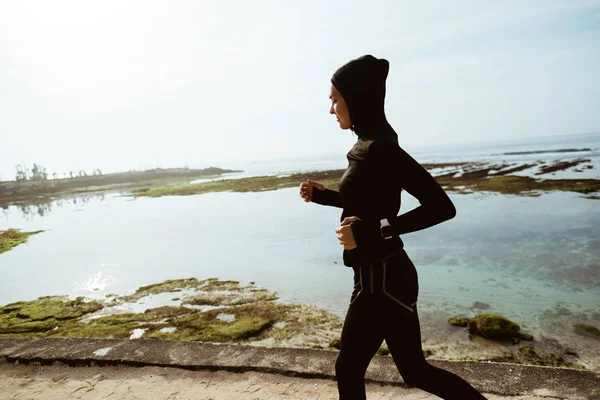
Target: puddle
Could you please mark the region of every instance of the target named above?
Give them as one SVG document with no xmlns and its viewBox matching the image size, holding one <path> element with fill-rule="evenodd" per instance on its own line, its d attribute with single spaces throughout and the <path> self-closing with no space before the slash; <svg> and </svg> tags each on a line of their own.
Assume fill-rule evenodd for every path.
<svg viewBox="0 0 600 400">
<path fill-rule="evenodd" d="M 216 316 L 217 319 L 227 322 L 232 322 L 234 319 L 235 321 L 235 314 L 229 314 L 221 313 Z"/>
<path fill-rule="evenodd" d="M 283 328 L 286 326 L 286 322 L 284 321 L 280 321 L 276 323 L 273 326 L 276 328 L 282 329 Z"/>
<path fill-rule="evenodd" d="M 261 345 L 270 346 L 275 344 L 275 338 L 271 337 L 269 337 L 264 339 L 253 341 L 251 341 L 252 345 Z"/>
<path fill-rule="evenodd" d="M 145 329 L 134 329 L 130 336 L 130 339 L 137 339 L 141 337 L 146 331 L 147 329 L 143 328 Z"/>
<path fill-rule="evenodd" d="M 106 356 L 111 349 L 112 351 L 112 347 L 107 347 L 109 348 L 102 348 L 98 350 L 94 351 L 94 353 L 93 354 L 97 356 Z"/>
</svg>

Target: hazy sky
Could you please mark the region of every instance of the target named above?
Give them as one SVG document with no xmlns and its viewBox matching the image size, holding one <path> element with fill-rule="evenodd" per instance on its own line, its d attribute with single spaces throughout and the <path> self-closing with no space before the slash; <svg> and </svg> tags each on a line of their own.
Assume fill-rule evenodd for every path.
<svg viewBox="0 0 600 400">
<path fill-rule="evenodd" d="M 231 161 L 346 152 L 356 140 L 350 131 L 340 131 L 334 117 L 328 114 L 331 72 L 347 61 L 367 53 L 390 60 L 386 108 L 389 120 L 399 134 L 400 144 L 407 149 L 436 144 L 600 131 L 600 1 L 557 0 L 449 1 L 222 1 L 55 1 L 3 1 L 0 5 L 0 174 L 4 180 L 14 178 L 15 164 L 37 162 L 60 174 L 73 170 L 99 168 L 108 171 L 157 166 L 228 166 Z"/>
</svg>

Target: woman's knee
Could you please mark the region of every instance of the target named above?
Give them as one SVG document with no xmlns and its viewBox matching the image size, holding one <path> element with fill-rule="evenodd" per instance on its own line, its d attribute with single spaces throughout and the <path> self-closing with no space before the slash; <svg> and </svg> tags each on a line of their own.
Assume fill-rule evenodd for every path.
<svg viewBox="0 0 600 400">
<path fill-rule="evenodd" d="M 362 363 L 359 362 L 359 360 L 353 360 L 350 358 L 345 356 L 343 352 L 339 351 L 335 364 L 335 373 L 337 378 L 345 378 L 354 379 L 358 377 L 364 377 L 366 370 L 361 367 Z"/>
<path fill-rule="evenodd" d="M 336 360 L 335 365 L 335 373 L 338 378 L 348 375 L 349 371 L 350 371 L 349 364 L 348 362 L 344 360 L 343 354 L 340 351 Z"/>
</svg>

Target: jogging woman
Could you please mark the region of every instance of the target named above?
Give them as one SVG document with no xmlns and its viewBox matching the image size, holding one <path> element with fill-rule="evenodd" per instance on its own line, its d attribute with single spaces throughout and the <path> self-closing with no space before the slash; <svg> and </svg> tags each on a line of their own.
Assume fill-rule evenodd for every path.
<svg viewBox="0 0 600 400">
<path fill-rule="evenodd" d="M 351 129 L 359 138 L 347 154 L 348 165 L 339 182 L 339 192 L 326 188 L 321 184 L 309 180 L 300 184 L 300 195 L 305 201 L 342 208 L 341 225 L 336 231 L 339 242 L 343 247 L 343 263 L 354 270 L 354 285 L 341 334 L 341 347 L 336 361 L 335 368 L 340 400 L 366 400 L 364 377 L 370 361 L 385 340 L 395 363 L 405 383 L 446 399 L 486 399 L 477 390 L 459 376 L 429 364 L 422 354 L 420 327 L 417 309 L 418 279 L 415 267 L 405 251 L 399 235 L 427 228 L 452 218 L 457 214 L 453 203 L 435 179 L 415 160 L 399 146 L 397 134 L 387 121 L 384 110 L 384 102 L 389 64 L 387 60 L 365 55 L 349 62 L 341 67 L 332 75 L 330 94 L 331 104 L 330 113 L 336 116 L 341 129 Z M 402 188 L 419 200 L 420 207 L 398 216 Z"/>
</svg>

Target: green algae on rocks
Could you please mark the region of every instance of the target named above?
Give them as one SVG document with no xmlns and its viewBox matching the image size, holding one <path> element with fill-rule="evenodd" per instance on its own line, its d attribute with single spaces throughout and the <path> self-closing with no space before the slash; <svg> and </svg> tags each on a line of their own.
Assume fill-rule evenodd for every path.
<svg viewBox="0 0 600 400">
<path fill-rule="evenodd" d="M 143 338 L 236 343 L 269 341 L 283 345 L 306 346 L 306 341 L 310 340 L 323 347 L 342 325 L 341 320 L 338 316 L 311 305 L 276 303 L 277 295 L 265 289 L 256 288 L 253 281 L 248 286 L 240 287 L 238 281 L 221 281 L 216 278 L 202 280 L 187 278 L 167 281 L 157 284 L 143 286 L 130 296 L 112 296 L 100 303 L 96 301 L 86 302 L 81 298 L 71 301 L 58 297 L 44 297 L 32 302 L 18 302 L 0 308 L 0 338 L 31 337 L 56 337 L 131 338 L 134 330 L 141 330 Z M 182 294 L 181 306 L 165 306 L 148 309 L 144 312 L 102 315 L 103 311 L 111 312 L 111 307 L 161 293 L 180 292 L 190 290 Z M 203 311 L 194 304 L 210 302 L 217 307 Z"/>
<path fill-rule="evenodd" d="M 26 243 L 29 237 L 36 234 L 43 232 L 42 230 L 35 231 L 29 232 L 22 232 L 18 229 L 11 229 L 5 230 L 0 230 L 0 254 L 4 253 L 21 244 Z"/>
<path fill-rule="evenodd" d="M 66 300 L 62 297 L 52 296 L 54 297 L 41 297 L 37 300 L 25 302 L 18 302 L 7 305 L 0 308 L 0 338 L 5 337 L 21 337 L 44 336 L 60 327 L 85 315 L 99 310 L 103 308 L 102 304 L 95 301 L 85 302 L 83 298 L 79 298 L 70 301 Z"/>
<path fill-rule="evenodd" d="M 449 318 L 448 322 L 452 325 L 455 326 L 464 327 L 468 327 L 470 320 L 469 318 Z"/>
<path fill-rule="evenodd" d="M 333 171 L 316 171 L 304 173 L 298 173 L 287 176 L 263 176 L 233 179 L 227 179 L 194 184 L 176 185 L 157 187 L 153 187 L 135 190 L 131 192 L 134 197 L 159 197 L 168 195 L 183 196 L 225 191 L 242 192 L 250 192 L 274 190 L 285 188 L 298 186 L 300 181 L 306 181 L 306 179 L 314 179 L 327 186 L 337 184 L 344 170 L 335 170 Z"/>
<path fill-rule="evenodd" d="M 132 302 L 137 301 L 143 297 L 154 294 L 165 293 L 179 292 L 190 289 L 195 290 L 195 294 L 191 296 L 178 296 L 177 298 L 182 300 L 182 304 L 199 305 L 237 305 L 269 300 L 274 300 L 278 298 L 274 293 L 262 288 L 256 288 L 253 282 L 246 286 L 240 287 L 238 281 L 230 280 L 221 281 L 217 278 L 211 278 L 200 280 L 193 278 L 169 280 L 164 282 L 140 287 L 131 295 L 118 297 L 115 301 L 121 302 Z"/>
<path fill-rule="evenodd" d="M 600 340 L 600 330 L 594 326 L 589 324 L 578 323 L 573 325 L 575 332 L 583 336 L 591 337 Z"/>
<path fill-rule="evenodd" d="M 566 169 L 590 160 L 578 160 L 576 164 L 570 163 L 557 164 L 550 169 L 545 168 L 541 162 L 521 165 L 503 163 L 496 165 L 491 165 L 478 162 L 442 163 L 421 164 L 428 170 L 443 168 L 452 170 L 439 175 L 435 175 L 435 180 L 448 191 L 462 194 L 471 193 L 475 191 L 486 191 L 517 195 L 539 196 L 539 191 L 551 191 L 555 190 L 576 192 L 588 195 L 600 191 L 600 179 L 537 179 L 527 176 L 509 175 L 523 170 L 538 166 L 544 171 L 553 171 Z M 243 192 L 252 192 L 274 190 L 297 186 L 308 179 L 318 182 L 327 187 L 337 188 L 344 170 L 315 171 L 292 174 L 288 176 L 263 176 L 213 181 L 194 184 L 162 186 L 152 187 L 135 190 L 131 192 L 134 197 L 158 197 L 170 195 L 182 196 L 224 191 Z"/>
<path fill-rule="evenodd" d="M 501 362 L 508 362 L 521 364 L 563 367 L 578 369 L 586 369 L 583 365 L 573 363 L 568 361 L 561 355 L 557 355 L 553 353 L 543 354 L 537 353 L 533 346 L 526 345 L 524 346 L 520 346 L 517 351 L 504 351 L 502 356 L 493 357 L 488 361 Z"/>
<path fill-rule="evenodd" d="M 531 335 L 520 332 L 520 325 L 502 316 L 490 313 L 484 313 L 471 318 L 451 318 L 447 321 L 452 325 L 457 326 L 468 327 L 469 332 L 483 337 L 489 339 L 503 339 L 518 338 L 528 340 L 534 340 Z"/>
</svg>

